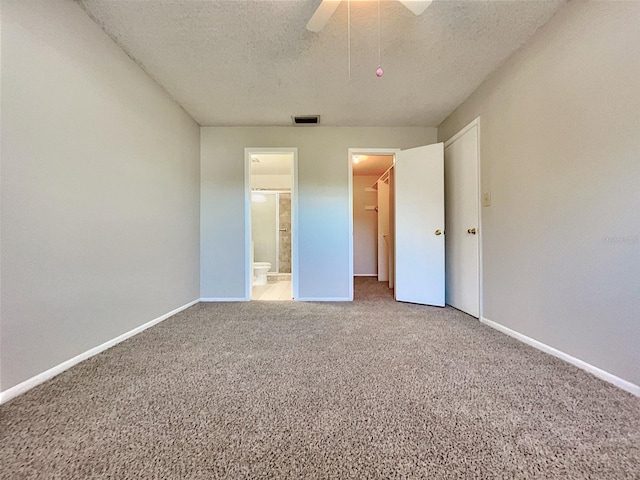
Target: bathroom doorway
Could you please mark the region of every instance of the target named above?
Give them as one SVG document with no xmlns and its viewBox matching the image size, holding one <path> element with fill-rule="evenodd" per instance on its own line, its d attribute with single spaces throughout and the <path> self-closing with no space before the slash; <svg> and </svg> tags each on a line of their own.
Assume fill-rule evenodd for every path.
<svg viewBox="0 0 640 480">
<path fill-rule="evenodd" d="M 297 148 L 245 148 L 245 172 L 246 206 L 245 211 L 246 243 L 246 300 L 294 300 L 297 296 L 297 253 L 296 232 Z"/>
</svg>

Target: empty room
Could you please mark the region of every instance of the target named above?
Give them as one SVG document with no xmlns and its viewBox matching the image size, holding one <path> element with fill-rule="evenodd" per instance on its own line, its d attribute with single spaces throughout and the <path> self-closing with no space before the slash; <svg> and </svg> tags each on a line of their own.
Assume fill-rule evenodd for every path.
<svg viewBox="0 0 640 480">
<path fill-rule="evenodd" d="M 515 0 L 0 0 L 0 478 L 354 478 L 505 478 L 638 479 L 640 473 L 640 1 Z"/>
</svg>

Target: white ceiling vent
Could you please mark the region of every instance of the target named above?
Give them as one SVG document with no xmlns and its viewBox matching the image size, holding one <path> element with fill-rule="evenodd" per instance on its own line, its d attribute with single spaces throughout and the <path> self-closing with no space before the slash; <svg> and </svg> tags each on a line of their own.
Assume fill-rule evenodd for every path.
<svg viewBox="0 0 640 480">
<path fill-rule="evenodd" d="M 318 115 L 308 115 L 304 116 L 292 116 L 293 124 L 296 125 L 318 125 L 320 122 L 320 116 Z"/>
</svg>

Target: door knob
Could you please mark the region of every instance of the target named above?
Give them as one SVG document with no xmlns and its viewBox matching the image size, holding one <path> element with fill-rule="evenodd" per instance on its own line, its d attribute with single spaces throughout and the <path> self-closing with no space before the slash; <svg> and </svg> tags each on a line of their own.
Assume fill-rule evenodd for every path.
<svg viewBox="0 0 640 480">
<path fill-rule="evenodd" d="M 438 228 L 435 232 L 435 235 L 438 236 L 442 234 L 443 232 L 439 229 Z"/>
<path fill-rule="evenodd" d="M 469 230 L 468 228 L 468 233 L 470 234 L 474 234 L 475 236 L 476 232 L 476 228 L 470 228 Z"/>
</svg>

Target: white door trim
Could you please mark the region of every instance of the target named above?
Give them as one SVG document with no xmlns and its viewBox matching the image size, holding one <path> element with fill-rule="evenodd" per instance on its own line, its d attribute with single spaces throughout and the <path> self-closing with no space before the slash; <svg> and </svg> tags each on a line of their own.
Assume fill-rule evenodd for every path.
<svg viewBox="0 0 640 480">
<path fill-rule="evenodd" d="M 244 149 L 245 163 L 244 169 L 245 191 L 244 224 L 245 228 L 245 301 L 251 301 L 252 279 L 251 248 L 251 157 L 252 154 L 268 153 L 293 153 L 291 197 L 291 233 L 292 253 L 291 257 L 292 285 L 292 295 L 294 300 L 299 300 L 299 276 L 298 245 L 298 147 L 263 148 L 247 147 Z"/>
<path fill-rule="evenodd" d="M 464 127 L 444 143 L 444 148 L 446 148 L 451 144 L 453 143 L 465 134 L 469 130 L 473 127 L 480 124 L 480 117 L 478 117 L 472 121 Z"/>
<path fill-rule="evenodd" d="M 352 155 L 356 154 L 369 155 L 393 155 L 395 165 L 395 155 L 402 149 L 396 148 L 348 148 L 348 155 L 347 159 L 348 169 L 348 188 L 349 210 L 349 296 L 348 301 L 353 301 L 354 297 L 354 288 L 353 284 L 354 272 L 354 244 L 353 205 L 353 174 Z"/>
<path fill-rule="evenodd" d="M 461 137 L 476 125 L 477 127 L 477 168 L 478 190 L 478 217 L 477 221 L 478 227 L 478 271 L 479 319 L 483 318 L 483 236 L 484 230 L 482 220 L 482 211 L 483 207 L 482 198 L 481 156 L 481 118 L 477 117 L 450 138 L 444 144 L 445 149 Z"/>
</svg>

